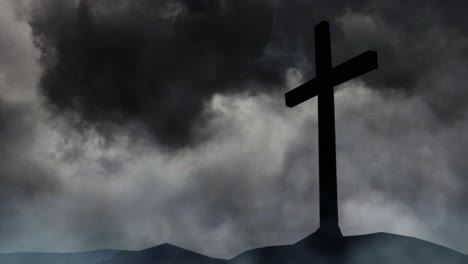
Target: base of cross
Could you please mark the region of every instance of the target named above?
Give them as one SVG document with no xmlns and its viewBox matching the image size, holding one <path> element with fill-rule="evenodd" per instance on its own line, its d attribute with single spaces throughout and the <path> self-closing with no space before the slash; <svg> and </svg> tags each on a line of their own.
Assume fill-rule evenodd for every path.
<svg viewBox="0 0 468 264">
<path fill-rule="evenodd" d="M 308 236 L 296 243 L 297 246 L 303 247 L 308 250 L 312 249 L 319 252 L 319 254 L 330 256 L 336 255 L 336 252 L 339 252 L 340 247 L 343 245 L 344 238 L 338 225 L 332 225 L 324 226 L 322 225 L 312 234 Z"/>
<path fill-rule="evenodd" d="M 314 234 L 319 237 L 328 238 L 332 238 L 330 239 L 337 238 L 342 238 L 343 236 L 339 226 L 337 225 L 321 225 Z"/>
</svg>

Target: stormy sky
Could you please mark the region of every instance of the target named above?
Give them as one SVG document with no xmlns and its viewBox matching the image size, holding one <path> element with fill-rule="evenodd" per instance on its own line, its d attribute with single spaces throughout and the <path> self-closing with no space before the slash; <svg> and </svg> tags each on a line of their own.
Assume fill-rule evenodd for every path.
<svg viewBox="0 0 468 264">
<path fill-rule="evenodd" d="M 74 251 L 104 248 L 140 249 L 167 242 L 212 256 L 229 258 L 245 250 L 260 246 L 294 243 L 318 228 L 318 155 L 316 98 L 292 109 L 284 106 L 283 93 L 315 76 L 313 26 L 324 19 L 330 21 L 334 65 L 370 49 L 379 53 L 379 69 L 335 88 L 338 181 L 340 225 L 345 235 L 379 232 L 388 232 L 418 237 L 468 253 L 468 53 L 468 7 L 461 1 L 398 1 L 210 0 L 69 0 L 0 0 L 0 252 L 37 251 Z"/>
</svg>

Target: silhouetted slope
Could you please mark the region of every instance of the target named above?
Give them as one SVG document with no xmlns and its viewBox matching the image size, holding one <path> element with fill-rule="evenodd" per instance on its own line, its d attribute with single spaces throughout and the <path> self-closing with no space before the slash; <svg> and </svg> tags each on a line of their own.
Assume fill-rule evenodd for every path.
<svg viewBox="0 0 468 264">
<path fill-rule="evenodd" d="M 94 251 L 74 253 L 16 253 L 0 254 L 0 263 L 3 264 L 96 264 L 106 259 L 108 259 L 120 251 L 114 250 L 97 250 L 99 251 Z"/>
<path fill-rule="evenodd" d="M 319 233 L 315 233 L 292 245 L 274 246 L 260 248 L 246 251 L 230 260 L 226 260 L 213 258 L 169 244 L 164 244 L 139 251 L 126 251 L 106 250 L 77 253 L 28 253 L 0 254 L 0 264 L 320 264 L 324 263 L 331 264 L 458 264 L 468 264 L 468 256 L 462 254 L 445 247 L 415 238 L 384 233 L 378 233 L 358 236 L 338 237 L 331 239 Z"/>
<path fill-rule="evenodd" d="M 229 264 L 268 264 L 303 263 L 311 264 L 315 263 L 356 264 L 392 264 L 411 263 L 434 264 L 468 264 L 468 256 L 462 254 L 447 248 L 422 240 L 414 238 L 384 233 L 376 233 L 374 234 L 344 237 L 333 239 L 326 239 L 319 235 L 313 234 L 300 241 L 295 244 L 282 246 L 268 247 L 250 250 L 243 253 L 229 261 Z"/>
<path fill-rule="evenodd" d="M 210 257 L 172 245 L 166 243 L 140 251 L 126 252 L 122 252 L 115 255 L 112 259 L 103 262 L 100 264 L 145 264 L 149 263 L 166 264 L 226 264 L 227 261 Z"/>
</svg>

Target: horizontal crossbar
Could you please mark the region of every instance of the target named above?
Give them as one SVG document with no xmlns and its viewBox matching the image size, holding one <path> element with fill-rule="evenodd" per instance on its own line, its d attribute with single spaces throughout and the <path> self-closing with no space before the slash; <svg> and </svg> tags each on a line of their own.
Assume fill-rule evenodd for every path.
<svg viewBox="0 0 468 264">
<path fill-rule="evenodd" d="M 331 80 L 323 80 L 320 76 L 310 80 L 285 94 L 285 98 L 286 106 L 293 107 L 301 103 L 318 95 L 319 89 L 323 86 L 325 81 L 328 83 L 331 82 L 331 86 L 336 86 L 357 77 L 377 68 L 378 68 L 378 64 L 377 53 L 374 51 L 367 51 L 333 68 L 331 75 Z"/>
</svg>

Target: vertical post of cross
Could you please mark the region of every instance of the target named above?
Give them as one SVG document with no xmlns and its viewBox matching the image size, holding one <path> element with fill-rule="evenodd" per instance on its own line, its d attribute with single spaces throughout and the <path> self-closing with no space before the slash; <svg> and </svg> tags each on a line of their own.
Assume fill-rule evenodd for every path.
<svg viewBox="0 0 468 264">
<path fill-rule="evenodd" d="M 324 21 L 315 26 L 315 50 L 316 78 L 310 80 L 290 91 L 285 94 L 285 104 L 289 107 L 293 107 L 302 103 L 316 96 L 318 97 L 318 126 L 319 148 L 319 187 L 320 209 L 320 227 L 316 232 L 329 238 L 334 238 L 342 236 L 339 226 L 338 209 L 336 154 L 335 129 L 334 98 L 334 87 L 368 72 L 378 68 L 378 63 L 377 52 L 369 50 L 337 66 L 332 67 L 329 23 Z"/>
<path fill-rule="evenodd" d="M 334 90 L 331 82 L 332 68 L 332 62 L 329 23 L 324 21 L 315 26 L 315 55 L 316 75 L 320 80 L 322 87 L 318 94 L 318 121 L 319 151 L 319 184 L 320 206 L 320 227 L 323 231 L 330 232 L 339 232 L 337 186 L 336 161 L 335 125 L 334 102 Z"/>
</svg>

